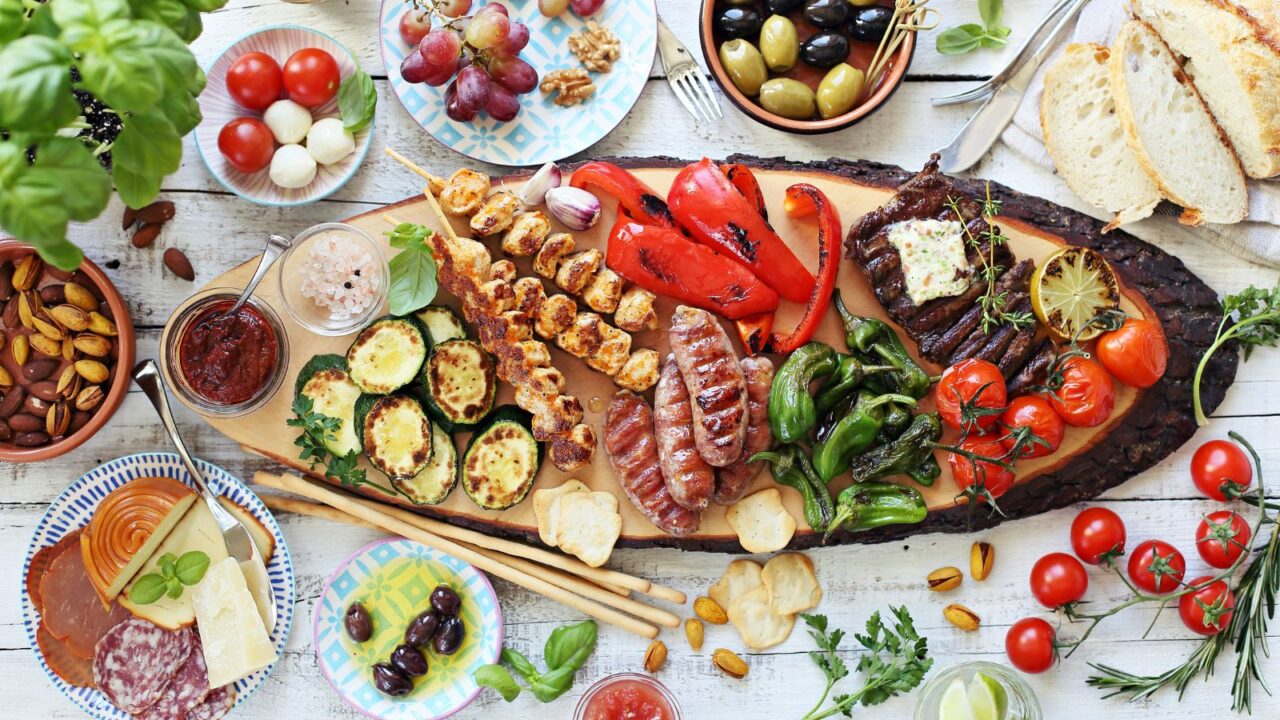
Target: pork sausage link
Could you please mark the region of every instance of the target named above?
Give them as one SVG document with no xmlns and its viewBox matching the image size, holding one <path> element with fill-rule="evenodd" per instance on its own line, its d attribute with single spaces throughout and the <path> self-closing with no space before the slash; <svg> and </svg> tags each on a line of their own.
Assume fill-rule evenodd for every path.
<svg viewBox="0 0 1280 720">
<path fill-rule="evenodd" d="M 701 515 L 676 503 L 663 480 L 654 429 L 652 409 L 644 399 L 626 389 L 615 394 L 606 412 L 604 422 L 604 445 L 615 475 L 628 497 L 647 519 L 664 532 L 677 537 L 689 535 L 697 531 L 700 525 Z"/>
<path fill-rule="evenodd" d="M 691 398 L 695 441 L 702 458 L 713 467 L 727 467 L 741 457 L 746 435 L 747 419 L 746 385 L 732 343 L 716 318 L 707 311 L 679 305 L 674 312 L 669 335 L 670 343 Z"/>
<path fill-rule="evenodd" d="M 715 488 L 715 470 L 702 459 L 695 442 L 692 411 L 690 396 L 674 356 L 669 354 L 664 361 L 656 388 L 654 406 L 655 430 L 661 467 L 666 486 L 677 503 L 690 510 L 701 511 L 707 508 Z"/>
<path fill-rule="evenodd" d="M 717 504 L 728 505 L 737 501 L 746 493 L 762 468 L 763 462 L 747 463 L 747 459 L 756 454 L 767 450 L 773 445 L 773 437 L 768 418 L 768 398 L 774 375 L 774 367 L 771 361 L 761 356 L 744 358 L 740 362 L 747 388 L 748 421 L 742 457 L 732 465 L 717 470 L 715 490 L 712 499 Z"/>
</svg>

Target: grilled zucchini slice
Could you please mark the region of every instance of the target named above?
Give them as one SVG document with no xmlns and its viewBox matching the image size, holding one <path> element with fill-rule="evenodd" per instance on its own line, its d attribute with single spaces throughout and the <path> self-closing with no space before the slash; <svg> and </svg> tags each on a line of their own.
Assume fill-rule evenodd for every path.
<svg viewBox="0 0 1280 720">
<path fill-rule="evenodd" d="M 434 345 L 453 340 L 467 338 L 467 333 L 460 317 L 449 307 L 438 305 L 432 305 L 414 313 L 414 317 L 426 331 L 430 343 Z"/>
<path fill-rule="evenodd" d="M 363 451 L 372 465 L 393 480 L 412 478 L 422 471 L 431 461 L 433 445 L 433 433 L 431 424 L 419 401 L 407 395 L 372 396 L 364 395 L 356 402 L 356 417 L 362 430 Z"/>
<path fill-rule="evenodd" d="M 491 416 L 472 437 L 463 459 L 462 484 L 469 497 L 482 509 L 503 510 L 521 502 L 534 484 L 542 459 L 542 447 L 535 441 L 531 428 L 531 415 L 513 405 L 505 405 L 496 409 Z"/>
<path fill-rule="evenodd" d="M 421 379 L 422 392 L 430 414 L 450 432 L 472 429 L 492 410 L 496 397 L 497 381 L 495 360 L 478 343 L 468 340 L 449 340 L 433 347 L 422 370 Z"/>
<path fill-rule="evenodd" d="M 332 438 L 325 439 L 323 444 L 334 457 L 344 457 L 352 452 L 358 453 L 361 449 L 361 442 L 355 421 L 355 404 L 361 396 L 361 390 L 350 377 L 346 360 L 339 354 L 316 355 L 304 365 L 295 381 L 295 397 L 306 396 L 312 401 L 313 411 L 339 420 L 341 424 Z"/>
<path fill-rule="evenodd" d="M 458 453 L 450 435 L 438 424 L 433 424 L 432 437 L 432 456 L 427 466 L 411 479 L 393 478 L 391 483 L 416 505 L 434 505 L 443 502 L 456 486 L 458 474 Z"/>
<path fill-rule="evenodd" d="M 388 316 L 375 321 L 359 333 L 347 351 L 346 359 L 352 380 L 367 394 L 386 395 L 412 382 L 419 372 L 427 356 L 427 343 L 421 326 L 413 319 Z"/>
</svg>

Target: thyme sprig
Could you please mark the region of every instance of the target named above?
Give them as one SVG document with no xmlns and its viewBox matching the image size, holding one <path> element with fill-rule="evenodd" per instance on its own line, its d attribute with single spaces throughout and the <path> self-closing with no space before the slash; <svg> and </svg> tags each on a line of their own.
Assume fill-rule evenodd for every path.
<svg viewBox="0 0 1280 720">
<path fill-rule="evenodd" d="M 962 227 L 966 245 L 973 250 L 979 259 L 980 265 L 976 272 L 986 288 L 979 302 L 982 313 L 980 324 L 983 333 L 989 333 L 994 329 L 1007 324 L 1019 329 L 1031 326 L 1034 322 L 1034 314 L 1026 311 L 1015 312 L 1009 308 L 1009 291 L 998 290 L 998 278 L 1008 269 L 995 261 L 996 248 L 1007 244 L 1008 239 L 993 221 L 999 215 L 1002 203 L 991 195 L 991 183 L 987 183 L 980 215 L 986 219 L 986 231 L 976 234 L 971 230 L 957 198 L 948 197 L 946 203 Z M 982 246 L 984 240 L 987 246 L 984 254 Z"/>
<path fill-rule="evenodd" d="M 396 496 L 403 495 L 399 490 L 368 479 L 366 471 L 358 466 L 360 454 L 354 450 L 343 456 L 333 456 L 324 442 L 333 440 L 341 429 L 341 419 L 327 416 L 314 410 L 314 403 L 310 397 L 300 394 L 295 399 L 292 407 L 295 417 L 286 421 L 287 426 L 301 428 L 303 432 L 293 443 L 301 450 L 299 458 L 309 463 L 310 470 L 314 470 L 319 466 L 324 466 L 323 477 L 337 479 L 342 486 L 352 489 L 368 486 L 388 495 Z"/>
</svg>

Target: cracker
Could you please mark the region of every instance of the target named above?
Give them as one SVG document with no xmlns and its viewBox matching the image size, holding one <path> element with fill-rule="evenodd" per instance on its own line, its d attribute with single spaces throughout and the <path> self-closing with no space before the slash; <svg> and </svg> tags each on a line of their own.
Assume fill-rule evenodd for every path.
<svg viewBox="0 0 1280 720">
<path fill-rule="evenodd" d="M 728 612 L 729 619 L 738 630 L 747 646 L 753 649 L 761 650 L 773 647 L 782 643 L 788 638 L 795 624 L 795 615 L 775 615 L 770 606 L 770 598 L 767 588 L 761 586 L 737 598 L 731 605 Z"/>
<path fill-rule="evenodd" d="M 621 532 L 622 519 L 616 508 L 616 500 L 609 494 L 613 507 L 603 496 L 607 493 L 568 493 L 558 501 L 560 522 L 558 533 L 559 546 L 563 551 L 576 556 L 585 563 L 593 567 L 598 567 L 606 563 Z"/>
<path fill-rule="evenodd" d="M 783 553 L 772 558 L 765 564 L 760 578 L 770 597 L 770 605 L 774 614 L 785 615 L 810 610 L 818 606 L 823 596 L 810 558 L 800 553 Z"/>
<path fill-rule="evenodd" d="M 739 597 L 763 585 L 761 577 L 762 569 L 760 564 L 751 560 L 742 559 L 732 561 L 726 569 L 721 579 L 711 586 L 707 594 L 723 608 L 727 608 Z"/>
<path fill-rule="evenodd" d="M 743 498 L 729 507 L 726 512 L 726 519 L 737 535 L 743 548 L 752 553 L 771 553 L 785 548 L 791 540 L 796 528 L 796 522 L 783 505 L 781 493 L 778 488 L 772 487 L 754 493 Z"/>
<path fill-rule="evenodd" d="M 534 511 L 540 539 L 546 545 L 555 547 L 557 543 L 556 523 L 551 515 L 551 511 L 561 497 L 569 493 L 586 492 L 590 489 L 578 480 L 571 479 L 556 487 L 536 490 L 533 494 Z"/>
</svg>

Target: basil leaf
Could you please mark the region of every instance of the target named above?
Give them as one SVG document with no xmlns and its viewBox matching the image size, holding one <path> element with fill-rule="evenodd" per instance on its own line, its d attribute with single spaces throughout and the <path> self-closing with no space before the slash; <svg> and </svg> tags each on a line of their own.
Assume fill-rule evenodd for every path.
<svg viewBox="0 0 1280 720">
<path fill-rule="evenodd" d="M 424 247 L 426 239 L 433 235 L 433 231 L 425 226 L 409 223 L 401 223 L 392 230 L 384 233 L 389 239 L 389 244 L 394 248 L 402 250 L 412 248 Z"/>
<path fill-rule="evenodd" d="M 48 263 L 62 270 L 70 272 L 79 268 L 83 259 L 83 254 L 80 248 L 64 238 L 46 240 L 35 245 L 41 257 Z"/>
<path fill-rule="evenodd" d="M 566 666 L 562 666 L 542 675 L 530 684 L 530 689 L 537 699 L 545 704 L 557 699 L 571 688 L 576 670 Z"/>
<path fill-rule="evenodd" d="M 36 156 L 36 161 L 29 173 L 38 180 L 54 187 L 59 187 L 72 191 L 63 193 L 61 202 L 66 209 L 70 220 L 88 221 L 98 216 L 106 207 L 110 199 L 111 186 L 110 177 L 86 145 L 76 140 L 64 138 L 54 138 L 39 144 Z"/>
<path fill-rule="evenodd" d="M 156 107 L 172 125 L 179 136 L 185 136 L 197 127 L 202 119 L 202 115 L 197 100 L 190 92 L 168 92 Z"/>
<path fill-rule="evenodd" d="M 479 667 L 473 676 L 478 686 L 490 688 L 498 692 L 506 702 L 511 702 L 521 693 L 522 689 L 506 668 L 496 664 L 489 664 Z"/>
<path fill-rule="evenodd" d="M 22 36 L 25 22 L 25 9 L 22 0 L 0 0 L 0 43 L 6 42 Z"/>
<path fill-rule="evenodd" d="M 25 32 L 26 35 L 36 35 L 56 39 L 60 37 L 61 30 L 54 19 L 50 3 L 42 3 L 28 19 Z"/>
<path fill-rule="evenodd" d="M 500 658 L 501 662 L 510 666 L 528 682 L 532 683 L 540 674 L 532 663 L 521 652 L 508 648 L 503 648 Z"/>
<path fill-rule="evenodd" d="M 424 244 L 419 248 L 409 248 L 401 250 L 389 263 L 391 281 L 388 296 L 391 313 L 395 315 L 406 315 L 422 308 L 431 303 L 437 292 L 437 267 L 432 255 Z"/>
<path fill-rule="evenodd" d="M 993 28 L 1002 22 L 1003 14 L 1003 0 L 979 0 L 978 4 L 980 15 L 984 25 L 989 29 Z"/>
<path fill-rule="evenodd" d="M 171 553 L 166 553 L 159 558 L 159 566 L 161 574 L 167 581 L 176 576 L 176 557 Z"/>
<path fill-rule="evenodd" d="M 183 587 L 180 581 L 175 577 L 169 577 L 165 579 L 167 594 L 169 598 L 174 599 L 181 597 L 183 591 Z"/>
<path fill-rule="evenodd" d="M 160 65 L 153 61 L 147 42 L 154 36 L 138 23 L 130 20 L 109 20 L 100 27 L 79 24 L 63 29 L 62 38 L 71 49 L 80 55 L 77 65 L 84 86 L 116 111 L 145 112 L 157 103 L 163 95 L 165 81 Z"/>
<path fill-rule="evenodd" d="M 163 175 L 137 173 L 117 164 L 113 169 L 113 179 L 118 193 L 125 204 L 133 209 L 140 209 L 154 200 L 159 195 Z"/>
<path fill-rule="evenodd" d="M 186 5 L 192 9 L 202 12 L 212 12 L 220 9 L 226 5 L 227 0 L 182 0 Z"/>
<path fill-rule="evenodd" d="M 129 0 L 135 18 L 157 22 L 170 29 L 185 42 L 190 42 L 199 36 L 202 25 L 199 12 L 188 7 L 180 0 Z"/>
<path fill-rule="evenodd" d="M 374 117 L 377 100 L 376 90 L 372 78 L 358 67 L 355 72 L 341 83 L 338 94 L 338 103 L 344 127 L 348 132 L 356 133 L 368 126 Z"/>
<path fill-rule="evenodd" d="M 54 175 L 37 173 L 27 164 L 25 150 L 14 142 L 0 142 L 0 225 L 19 238 L 39 246 L 44 243 L 65 242 L 66 228 L 69 217 L 67 208 L 62 204 L 65 188 Z"/>
<path fill-rule="evenodd" d="M 180 165 L 182 154 L 182 140 L 174 126 L 161 114 L 155 111 L 130 115 L 125 121 L 123 129 L 117 138 L 112 150 L 113 163 L 138 173 L 163 177 L 176 171 Z"/>
<path fill-rule="evenodd" d="M 186 91 L 198 71 L 198 65 L 194 56 L 182 39 L 172 30 L 162 24 L 152 21 L 135 21 L 134 26 L 137 33 L 137 41 L 148 49 L 148 56 L 159 71 L 168 92 Z"/>
<path fill-rule="evenodd" d="M 58 0 L 50 4 L 54 20 L 64 29 L 76 25 L 83 25 L 98 27 L 111 20 L 127 20 L 133 16 L 127 0 Z"/>
<path fill-rule="evenodd" d="M 589 620 L 574 624 L 558 627 L 549 636 L 544 648 L 544 658 L 549 669 L 553 671 L 565 666 L 572 666 L 572 671 L 576 671 L 585 661 L 596 645 L 598 629 L 595 622 Z"/>
<path fill-rule="evenodd" d="M 167 586 L 166 581 L 159 574 L 149 573 L 137 578 L 129 588 L 129 599 L 133 602 L 140 605 L 148 605 L 157 601 L 165 594 Z"/>
<path fill-rule="evenodd" d="M 939 53 L 949 55 L 956 55 L 968 53 L 980 47 L 982 37 L 986 34 L 984 28 L 976 24 L 967 24 L 945 30 L 936 37 L 936 48 Z"/>
<path fill-rule="evenodd" d="M 55 40 L 41 36 L 27 36 L 19 39 L 0 49 L 0 67 L 5 68 L 0 74 L 0 125 L 12 130 L 54 131 L 75 119 L 80 109 L 71 92 L 70 74 L 72 58 L 68 50 Z"/>
<path fill-rule="evenodd" d="M 987 34 L 982 37 L 981 42 L 982 47 L 989 49 L 999 48 L 1007 44 L 1007 40 L 995 35 Z"/>
<path fill-rule="evenodd" d="M 210 564 L 210 557 L 202 551 L 189 551 L 177 559 L 175 566 L 176 576 L 181 583 L 188 586 L 194 586 L 202 580 Z"/>
</svg>

